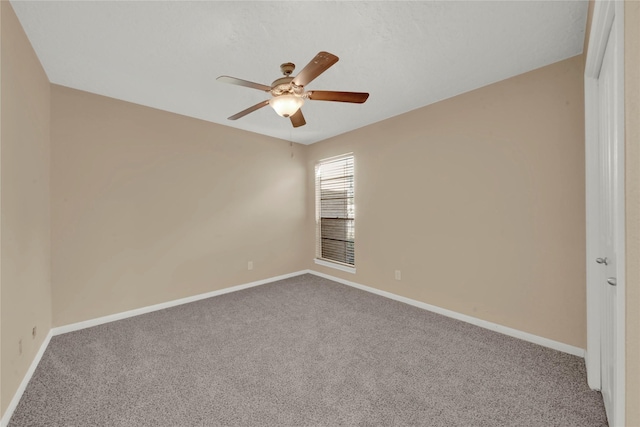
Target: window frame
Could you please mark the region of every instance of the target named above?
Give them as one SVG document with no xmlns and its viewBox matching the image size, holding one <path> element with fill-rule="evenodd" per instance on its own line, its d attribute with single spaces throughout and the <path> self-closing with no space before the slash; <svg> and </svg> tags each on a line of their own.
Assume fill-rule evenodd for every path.
<svg viewBox="0 0 640 427">
<path fill-rule="evenodd" d="M 355 228 L 356 207 L 355 198 L 356 191 L 355 168 L 355 155 L 351 152 L 340 155 L 322 159 L 317 161 L 315 167 L 315 177 L 314 181 L 315 193 L 315 217 L 316 235 L 315 264 L 351 273 L 356 273 L 355 258 L 356 233 Z M 350 158 L 353 166 L 353 230 L 353 264 L 344 263 L 336 260 L 322 257 L 322 237 L 321 222 L 322 216 L 320 173 L 320 169 L 323 164 L 334 162 Z"/>
</svg>

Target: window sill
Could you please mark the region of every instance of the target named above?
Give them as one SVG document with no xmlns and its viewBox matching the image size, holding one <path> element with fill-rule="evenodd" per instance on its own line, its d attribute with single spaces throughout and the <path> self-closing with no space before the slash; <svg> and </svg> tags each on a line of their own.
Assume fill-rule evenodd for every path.
<svg viewBox="0 0 640 427">
<path fill-rule="evenodd" d="M 356 273 L 356 268 L 332 262 L 326 261 L 322 259 L 315 258 L 314 260 L 315 264 L 321 265 L 327 267 L 332 268 L 346 272 L 354 274 Z"/>
</svg>

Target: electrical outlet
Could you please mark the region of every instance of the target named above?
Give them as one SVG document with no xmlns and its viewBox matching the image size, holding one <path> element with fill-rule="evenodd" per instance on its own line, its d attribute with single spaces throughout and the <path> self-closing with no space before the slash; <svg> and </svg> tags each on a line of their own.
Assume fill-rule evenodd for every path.
<svg viewBox="0 0 640 427">
<path fill-rule="evenodd" d="M 401 270 L 395 270 L 395 279 L 399 281 L 401 280 Z"/>
<path fill-rule="evenodd" d="M 35 338 L 37 333 L 37 328 L 35 325 L 32 330 L 32 338 Z"/>
<path fill-rule="evenodd" d="M 247 266 L 248 270 L 253 270 L 253 261 L 248 261 L 248 265 Z"/>
<path fill-rule="evenodd" d="M 19 355 L 22 355 L 22 339 L 20 339 L 18 343 L 18 347 Z"/>
</svg>

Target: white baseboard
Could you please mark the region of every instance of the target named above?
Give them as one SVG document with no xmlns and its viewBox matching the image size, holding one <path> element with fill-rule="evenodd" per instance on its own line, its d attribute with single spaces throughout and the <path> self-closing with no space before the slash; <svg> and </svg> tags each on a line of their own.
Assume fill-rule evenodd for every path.
<svg viewBox="0 0 640 427">
<path fill-rule="evenodd" d="M 18 405 L 22 396 L 38 365 L 53 335 L 51 330 L 50 330 L 40 347 L 21 382 L 6 410 L 0 421 L 0 427 L 6 427 L 9 423 L 10 419 Z"/>
<path fill-rule="evenodd" d="M 200 300 L 257 286 L 276 281 L 285 279 L 307 273 L 307 271 L 299 271 L 257 281 L 196 295 L 136 309 L 66 325 L 58 327 L 52 328 L 52 335 L 54 336 L 87 328 L 111 322 L 148 313 Z"/>
<path fill-rule="evenodd" d="M 584 358 L 585 354 L 584 349 L 549 339 L 508 327 L 466 315 L 436 306 L 363 285 L 354 282 L 329 275 L 311 270 L 308 270 L 309 273 L 362 290 L 401 302 L 439 314 L 484 328 L 546 347 L 562 352 Z"/>
</svg>

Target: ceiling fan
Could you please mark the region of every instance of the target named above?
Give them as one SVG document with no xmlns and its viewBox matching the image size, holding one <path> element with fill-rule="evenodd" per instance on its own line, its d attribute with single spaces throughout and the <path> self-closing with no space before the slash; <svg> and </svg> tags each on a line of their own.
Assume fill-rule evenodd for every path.
<svg viewBox="0 0 640 427">
<path fill-rule="evenodd" d="M 228 118 L 230 120 L 236 120 L 267 105 L 271 105 L 279 116 L 290 118 L 293 127 L 299 127 L 307 124 L 300 108 L 307 99 L 311 100 L 356 103 L 364 103 L 370 94 L 359 92 L 317 91 L 305 91 L 305 86 L 316 78 L 339 60 L 337 56 L 327 52 L 319 52 L 302 70 L 296 77 L 290 77 L 295 67 L 294 63 L 284 63 L 280 67 L 284 76 L 276 80 L 269 86 L 227 76 L 221 76 L 217 78 L 218 81 L 261 90 L 271 94 L 272 98 L 254 105 Z"/>
</svg>

